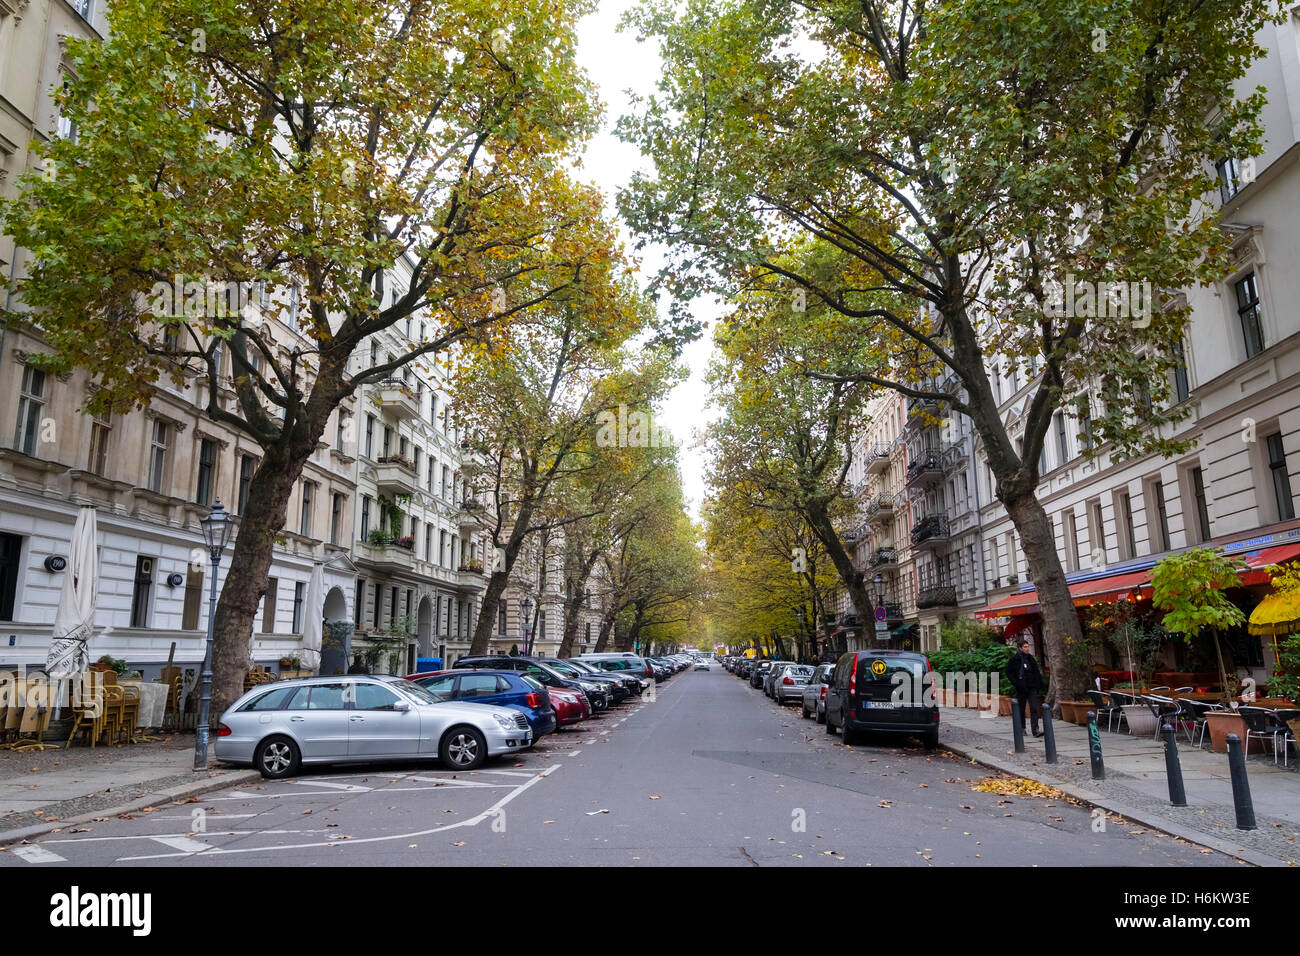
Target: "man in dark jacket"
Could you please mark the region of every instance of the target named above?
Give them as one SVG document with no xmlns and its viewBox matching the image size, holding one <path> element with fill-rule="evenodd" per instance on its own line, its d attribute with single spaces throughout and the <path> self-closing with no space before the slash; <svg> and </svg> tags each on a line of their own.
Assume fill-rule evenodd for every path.
<svg viewBox="0 0 1300 956">
<path fill-rule="evenodd" d="M 1020 705 L 1020 713 L 1021 727 L 1023 732 L 1027 712 L 1031 720 L 1033 737 L 1043 736 L 1038 726 L 1040 710 L 1039 695 L 1043 688 L 1043 682 L 1036 660 L 1030 652 L 1028 640 L 1021 640 L 1018 646 L 1018 651 L 1008 663 L 1006 672 L 1016 692 Z"/>
</svg>

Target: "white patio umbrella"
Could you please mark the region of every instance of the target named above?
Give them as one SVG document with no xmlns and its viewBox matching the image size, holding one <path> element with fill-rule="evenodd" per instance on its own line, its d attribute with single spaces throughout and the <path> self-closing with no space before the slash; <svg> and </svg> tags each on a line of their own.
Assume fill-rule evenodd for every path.
<svg viewBox="0 0 1300 956">
<path fill-rule="evenodd" d="M 83 506 L 74 526 L 60 599 L 55 614 L 52 643 L 47 660 L 47 672 L 51 681 L 74 678 L 86 670 L 88 663 L 87 642 L 91 632 L 98 591 L 98 571 L 96 545 L 97 533 L 96 510 L 90 506 Z"/>
<path fill-rule="evenodd" d="M 323 633 L 324 567 L 323 563 L 317 563 L 313 569 L 306 592 L 304 611 L 305 615 L 300 658 L 303 668 L 314 671 L 318 669 L 320 664 Z"/>
</svg>

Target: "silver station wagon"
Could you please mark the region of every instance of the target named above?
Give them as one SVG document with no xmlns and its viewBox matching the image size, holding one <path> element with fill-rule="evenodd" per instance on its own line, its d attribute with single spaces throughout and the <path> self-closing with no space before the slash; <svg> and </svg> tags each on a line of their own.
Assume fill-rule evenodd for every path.
<svg viewBox="0 0 1300 956">
<path fill-rule="evenodd" d="M 398 677 L 369 676 L 301 678 L 257 686 L 242 696 L 222 716 L 215 743 L 215 758 L 232 764 L 256 767 L 265 777 L 275 779 L 294 775 L 302 765 L 435 758 L 451 769 L 472 770 L 494 757 L 527 749 L 534 742 L 525 715 L 514 710 L 490 705 L 448 701 L 418 685 Z"/>
</svg>

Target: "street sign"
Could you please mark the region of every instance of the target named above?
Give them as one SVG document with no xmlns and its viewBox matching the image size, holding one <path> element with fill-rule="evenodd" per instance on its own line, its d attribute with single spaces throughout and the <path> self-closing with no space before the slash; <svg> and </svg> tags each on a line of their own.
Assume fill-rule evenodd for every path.
<svg viewBox="0 0 1300 956">
<path fill-rule="evenodd" d="M 877 621 L 875 625 L 875 630 L 877 634 L 884 634 L 888 632 L 888 626 L 886 622 L 882 621 Z"/>
<path fill-rule="evenodd" d="M 876 622 L 885 622 L 887 615 L 886 609 L 882 606 L 879 605 L 875 608 L 874 615 Z"/>
</svg>

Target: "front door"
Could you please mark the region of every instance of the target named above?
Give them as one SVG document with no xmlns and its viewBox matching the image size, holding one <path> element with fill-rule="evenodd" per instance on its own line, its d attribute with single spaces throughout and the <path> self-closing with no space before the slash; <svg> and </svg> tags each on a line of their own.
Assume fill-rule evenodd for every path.
<svg viewBox="0 0 1300 956">
<path fill-rule="evenodd" d="M 401 699 L 394 691 L 377 683 L 358 681 L 355 687 L 355 697 L 349 717 L 350 725 L 349 755 L 354 758 L 414 755 L 419 752 L 420 736 L 420 717 L 414 706 L 402 712 L 394 709 Z"/>
</svg>

